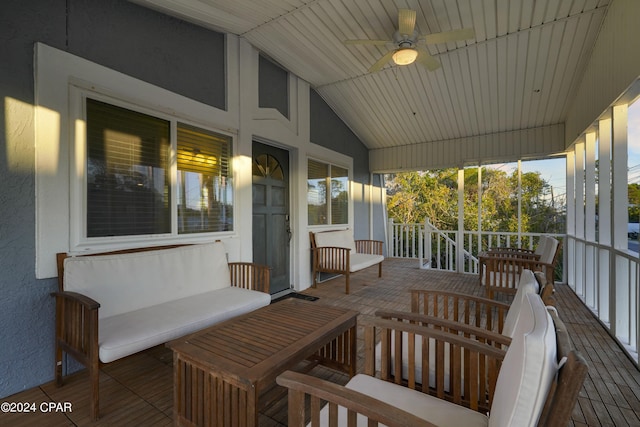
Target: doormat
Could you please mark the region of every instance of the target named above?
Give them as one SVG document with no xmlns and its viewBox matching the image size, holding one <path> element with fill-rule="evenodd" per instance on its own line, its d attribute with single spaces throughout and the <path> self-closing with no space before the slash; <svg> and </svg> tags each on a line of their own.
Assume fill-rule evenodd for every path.
<svg viewBox="0 0 640 427">
<path fill-rule="evenodd" d="M 288 298 L 294 298 L 301 299 L 309 301 L 315 301 L 319 299 L 319 297 L 312 296 L 298 293 L 294 292 L 292 292 L 279 298 L 273 301 L 273 302 L 277 302 Z"/>
</svg>

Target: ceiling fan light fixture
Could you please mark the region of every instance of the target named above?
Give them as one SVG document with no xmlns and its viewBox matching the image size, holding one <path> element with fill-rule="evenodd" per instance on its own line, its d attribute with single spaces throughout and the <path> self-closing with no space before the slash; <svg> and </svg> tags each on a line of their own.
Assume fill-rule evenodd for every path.
<svg viewBox="0 0 640 427">
<path fill-rule="evenodd" d="M 412 63 L 417 59 L 418 53 L 415 49 L 411 48 L 400 48 L 393 54 L 392 58 L 394 62 L 398 65 L 408 65 Z"/>
</svg>

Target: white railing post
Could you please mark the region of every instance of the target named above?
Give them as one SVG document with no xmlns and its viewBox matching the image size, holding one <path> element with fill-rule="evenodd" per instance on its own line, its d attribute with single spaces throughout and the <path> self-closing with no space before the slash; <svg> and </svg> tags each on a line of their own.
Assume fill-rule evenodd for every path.
<svg viewBox="0 0 640 427">
<path fill-rule="evenodd" d="M 426 251 L 425 256 L 427 260 L 428 267 L 431 268 L 432 264 L 432 227 L 430 223 L 428 217 L 425 221 L 425 243 Z"/>
<path fill-rule="evenodd" d="M 423 268 L 424 252 L 424 228 L 423 226 L 419 224 L 418 227 L 418 234 L 417 238 L 418 252 L 419 264 L 419 268 Z"/>
<path fill-rule="evenodd" d="M 395 240 L 394 225 L 393 226 L 394 221 L 393 218 L 389 218 L 391 219 L 388 219 L 388 232 L 389 240 L 387 243 L 388 247 L 387 249 L 387 253 L 390 257 L 394 257 L 396 256 L 394 248 L 395 244 L 394 245 Z"/>
</svg>

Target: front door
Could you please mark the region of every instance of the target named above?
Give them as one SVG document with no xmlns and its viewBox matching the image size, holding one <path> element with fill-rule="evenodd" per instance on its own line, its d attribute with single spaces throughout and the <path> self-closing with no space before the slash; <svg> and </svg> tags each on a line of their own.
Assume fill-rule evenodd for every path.
<svg viewBox="0 0 640 427">
<path fill-rule="evenodd" d="M 290 255 L 289 191 L 288 187 L 289 179 L 289 152 L 284 150 L 253 141 L 253 150 L 252 168 L 253 176 L 252 184 L 253 208 L 253 262 L 265 264 L 271 267 L 270 292 L 274 294 L 290 288 L 290 277 L 289 273 Z"/>
</svg>

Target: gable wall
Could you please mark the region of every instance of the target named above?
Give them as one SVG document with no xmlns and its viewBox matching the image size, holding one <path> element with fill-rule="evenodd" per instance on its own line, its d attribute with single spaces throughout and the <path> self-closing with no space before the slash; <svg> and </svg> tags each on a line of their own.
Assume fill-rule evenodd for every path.
<svg viewBox="0 0 640 427">
<path fill-rule="evenodd" d="M 0 322 L 3 350 L 0 354 L 0 398 L 51 380 L 53 375 L 54 306 L 49 293 L 56 289 L 56 279 L 35 279 L 36 225 L 34 99 L 34 43 L 39 42 L 218 108 L 225 108 L 231 102 L 239 102 L 227 98 L 228 88 L 225 84 L 225 36 L 161 14 L 123 0 L 105 2 L 100 0 L 37 0 L 26 2 L 19 0 L 4 0 L 0 30 L 0 49 L 4 63 L 0 70 L 0 92 L 3 98 L 0 104 L 0 148 L 0 178 L 3 184 L 0 188 L 0 264 L 4 272 L 0 277 Z M 368 163 L 357 160 L 354 176 L 368 183 Z M 308 86 L 298 81 L 299 100 L 306 100 L 306 111 L 309 107 Z M 270 124 L 266 123 L 263 130 L 256 130 L 255 134 L 263 133 L 268 137 Z M 297 274 L 306 282 L 304 265 Z M 250 141 L 253 135 L 241 135 L 240 139 Z M 253 125 L 246 125 L 245 129 L 251 130 Z M 308 145 L 308 125 L 306 139 Z"/>
</svg>

